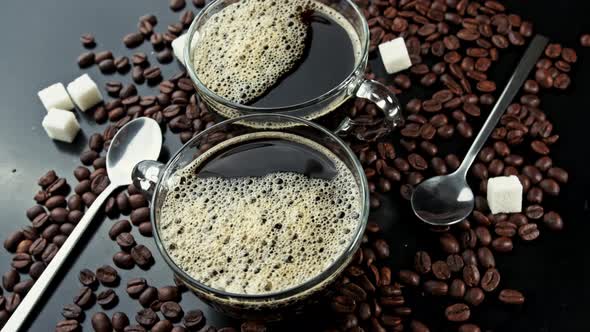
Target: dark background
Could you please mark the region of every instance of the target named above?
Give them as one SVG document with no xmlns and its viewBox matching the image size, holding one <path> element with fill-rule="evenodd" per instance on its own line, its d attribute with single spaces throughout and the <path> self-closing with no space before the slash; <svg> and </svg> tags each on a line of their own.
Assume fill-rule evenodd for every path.
<svg viewBox="0 0 590 332">
<path fill-rule="evenodd" d="M 83 51 L 78 38 L 84 32 L 94 32 L 98 42 L 97 50 L 112 50 L 116 55 L 130 55 L 121 42 L 121 36 L 136 30 L 137 17 L 152 12 L 161 20 L 158 29 L 178 20 L 179 14 L 170 12 L 167 0 L 148 0 L 122 1 L 60 0 L 56 1 L 4 1 L 0 7 L 0 232 L 4 236 L 28 223 L 23 212 L 33 204 L 32 196 L 38 189 L 35 180 L 49 169 L 54 169 L 72 183 L 76 183 L 71 171 L 79 164 L 78 155 L 83 148 L 87 137 L 100 129 L 81 115 L 82 132 L 73 145 L 55 143 L 48 139 L 41 126 L 41 121 L 46 112 L 36 95 L 37 91 L 55 82 L 66 84 L 82 73 L 75 64 L 76 56 Z M 527 296 L 526 304 L 518 308 L 508 308 L 490 303 L 475 311 L 474 320 L 487 329 L 498 331 L 587 331 L 590 304 L 586 271 L 590 268 L 590 259 L 586 256 L 590 229 L 588 204 L 590 179 L 588 174 L 590 103 L 590 49 L 579 48 L 579 37 L 582 32 L 590 32 L 590 21 L 586 20 L 590 7 L 589 1 L 515 0 L 506 2 L 510 10 L 534 22 L 537 31 L 578 50 L 579 60 L 574 69 L 572 87 L 564 94 L 543 94 L 542 107 L 549 115 L 561 137 L 560 142 L 553 147 L 556 163 L 569 171 L 571 183 L 563 188 L 561 197 L 550 205 L 563 215 L 566 228 L 560 233 L 551 233 L 542 228 L 541 238 L 530 244 L 518 244 L 512 253 L 496 258 L 502 273 L 502 286 L 522 290 Z M 51 331 L 60 317 L 61 306 L 70 302 L 78 289 L 77 272 L 84 267 L 94 269 L 103 264 L 110 264 L 117 245 L 106 236 L 111 223 L 98 216 L 90 235 L 82 240 L 78 250 L 79 255 L 70 260 L 64 272 L 57 277 L 50 293 L 38 307 L 29 327 L 31 331 Z M 375 214 L 386 229 L 392 250 L 392 267 L 400 268 L 410 263 L 417 246 L 428 246 L 431 240 L 409 213 L 409 205 L 395 195 L 385 199 L 384 207 Z M 123 282 L 134 276 L 145 276 L 154 287 L 173 283 L 171 273 L 157 254 L 152 240 L 136 235 L 139 242 L 148 245 L 156 255 L 156 264 L 148 272 L 137 269 L 121 272 Z M 443 323 L 443 303 L 427 303 L 433 299 L 417 297 L 412 299 L 417 317 L 432 324 L 433 330 L 445 330 L 451 328 Z M 210 324 L 222 326 L 223 318 L 213 314 L 190 294 L 184 294 L 183 301 L 185 311 L 197 307 L 204 310 Z M 121 303 L 108 314 L 119 310 L 126 312 L 132 320 L 140 305 L 128 298 L 121 287 L 117 292 Z M 518 53 L 502 58 L 502 66 L 493 76 L 505 82 L 518 57 Z M 165 142 L 168 154 L 181 146 L 178 138 L 168 133 Z M 0 249 L 0 273 L 9 269 L 11 255 Z M 95 67 L 87 71 L 101 85 L 112 77 L 102 76 Z M 163 67 L 165 78 L 177 71 L 177 64 Z M 89 326 L 89 318 L 99 307 L 95 306 L 87 314 L 84 326 Z M 140 49 L 151 53 L 151 47 L 144 44 Z M 125 82 L 131 81 L 129 77 L 114 77 Z M 148 88 L 141 85 L 140 93 L 148 93 Z"/>
</svg>

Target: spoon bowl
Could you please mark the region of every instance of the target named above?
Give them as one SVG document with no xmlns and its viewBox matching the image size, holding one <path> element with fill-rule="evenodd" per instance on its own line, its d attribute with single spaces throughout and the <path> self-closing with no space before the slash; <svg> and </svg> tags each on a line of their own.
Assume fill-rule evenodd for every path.
<svg viewBox="0 0 590 332">
<path fill-rule="evenodd" d="M 426 223 L 437 226 L 451 225 L 459 222 L 467 218 L 472 211 L 474 206 L 474 194 L 466 182 L 465 178 L 460 173 L 454 173 L 447 176 L 439 176 L 426 180 L 417 187 L 412 194 L 411 201 L 412 207 L 417 217 Z"/>
</svg>

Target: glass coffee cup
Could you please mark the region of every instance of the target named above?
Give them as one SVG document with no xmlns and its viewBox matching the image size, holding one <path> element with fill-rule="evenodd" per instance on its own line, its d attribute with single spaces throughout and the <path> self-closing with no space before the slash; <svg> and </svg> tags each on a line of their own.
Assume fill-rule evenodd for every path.
<svg viewBox="0 0 590 332">
<path fill-rule="evenodd" d="M 369 190 L 362 166 L 348 145 L 328 130 L 310 121 L 289 115 L 273 114 L 254 114 L 226 120 L 203 131 L 190 140 L 170 160 L 166 165 L 152 161 L 144 161 L 137 165 L 133 174 L 134 184 L 151 199 L 151 217 L 157 247 L 166 262 L 180 280 L 201 299 L 219 311 L 236 318 L 275 320 L 281 319 L 288 315 L 301 312 L 305 305 L 315 301 L 340 274 L 350 262 L 361 243 L 369 212 Z M 320 158 L 326 153 L 339 165 L 344 166 L 351 183 L 357 189 L 350 191 L 354 202 L 352 209 L 346 212 L 354 221 L 351 227 L 343 232 L 336 225 L 336 234 L 346 234 L 346 241 L 342 240 L 339 253 L 335 255 L 310 278 L 301 283 L 263 293 L 237 293 L 225 288 L 213 287 L 211 283 L 196 279 L 180 265 L 178 257 L 174 255 L 164 233 L 164 210 L 168 195 L 176 194 L 177 174 L 189 169 L 200 177 L 206 173 L 222 174 L 230 178 L 239 177 L 245 174 L 261 177 L 272 169 L 287 167 L 289 172 L 324 174 L 321 165 L 311 160 L 298 164 L 299 157 L 309 155 L 310 151 L 306 149 L 300 154 L 294 150 L 263 150 L 262 160 L 251 154 L 238 160 L 233 154 L 229 170 L 227 165 L 208 167 L 221 159 L 217 156 L 229 154 L 225 146 L 232 146 L 231 152 L 246 150 L 247 143 L 254 142 L 265 148 L 270 144 L 266 141 L 261 142 L 260 137 L 286 138 L 313 146 L 312 154 L 319 151 Z M 313 203 L 298 210 L 303 216 L 316 208 Z M 306 193 L 300 193 L 289 203 L 299 207 L 304 206 L 298 203 Z M 335 217 L 325 222 L 336 224 L 344 212 L 334 212 Z M 207 243 L 216 254 L 224 255 L 223 245 L 215 249 L 214 244 Z M 273 205 L 281 192 L 277 190 L 268 196 Z M 313 250 L 308 261 L 312 265 L 320 256 Z M 247 266 L 264 266 L 268 264 L 264 259 L 260 262 L 252 261 Z M 301 223 L 301 228 L 311 225 L 318 228 L 313 218 L 311 223 Z M 240 125 L 243 123 L 258 123 L 257 127 Z M 183 223 L 182 214 L 177 214 L 178 223 Z M 291 123 L 296 125 L 278 129 L 286 123 Z M 200 213 L 213 213 L 214 208 Z M 255 185 L 249 180 L 250 189 Z M 277 161 L 286 161 L 278 166 Z M 196 160 L 198 167 L 192 168 Z M 229 209 L 225 204 L 221 209 Z M 295 234 L 299 226 L 296 222 Z M 324 240 L 328 249 L 328 240 Z M 300 257 L 294 254 L 296 261 Z M 256 136 L 255 141 L 249 139 Z M 274 220 L 271 215 L 268 220 Z"/>
<path fill-rule="evenodd" d="M 200 97 L 214 110 L 226 118 L 234 118 L 244 115 L 260 113 L 277 113 L 290 115 L 310 120 L 316 119 L 331 112 L 352 97 L 364 98 L 374 103 L 383 113 L 383 117 L 378 120 L 383 130 L 378 136 L 384 135 L 402 124 L 403 120 L 400 105 L 395 95 L 385 86 L 377 81 L 367 80 L 364 76 L 368 61 L 370 37 L 368 24 L 360 9 L 350 0 L 313 0 L 332 9 L 339 14 L 351 29 L 355 39 L 359 41 L 358 54 L 355 58 L 353 68 L 343 80 L 327 91 L 308 100 L 289 105 L 274 105 L 270 107 L 261 107 L 236 103 L 220 96 L 212 91 L 200 80 L 193 61 L 194 51 L 197 46 L 202 31 L 211 18 L 225 8 L 241 0 L 217 0 L 212 2 L 199 13 L 189 28 L 187 41 L 184 50 L 185 65 Z M 369 123 L 361 121 L 356 121 L 346 117 L 334 132 L 339 135 L 353 135 L 359 139 L 364 140 L 364 136 L 357 133 L 358 127 L 376 125 L 378 123 Z M 294 125 L 291 123 L 280 123 L 285 126 Z M 320 69 L 316 76 L 323 75 Z"/>
</svg>

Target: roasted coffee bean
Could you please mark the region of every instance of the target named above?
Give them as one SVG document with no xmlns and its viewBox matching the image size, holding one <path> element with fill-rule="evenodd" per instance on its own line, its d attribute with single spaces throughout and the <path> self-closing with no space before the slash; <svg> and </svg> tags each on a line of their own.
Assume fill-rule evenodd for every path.
<svg viewBox="0 0 590 332">
<path fill-rule="evenodd" d="M 40 187 L 46 188 L 52 184 L 57 180 L 58 180 L 58 176 L 54 170 L 50 170 L 40 177 L 37 182 Z"/>
<path fill-rule="evenodd" d="M 78 278 L 80 282 L 83 286 L 92 287 L 96 286 L 97 284 L 97 279 L 95 273 L 88 269 L 84 269 L 79 272 L 79 278 Z"/>
<path fill-rule="evenodd" d="M 60 208 L 55 208 L 51 211 L 50 216 L 51 220 L 58 223 L 62 223 L 66 222 L 68 216 L 68 212 L 65 208 L 59 207 Z"/>
<path fill-rule="evenodd" d="M 18 253 L 14 255 L 11 262 L 11 266 L 15 269 L 24 271 L 25 270 L 29 267 L 32 262 L 32 257 L 27 253 L 22 252 L 24 253 Z"/>
<path fill-rule="evenodd" d="M 37 261 L 33 263 L 32 264 L 29 269 L 29 275 L 33 280 L 37 280 L 41 275 L 44 271 L 46 267 L 45 263 L 41 261 Z"/>
<path fill-rule="evenodd" d="M 126 252 L 121 251 L 116 253 L 113 256 L 113 261 L 116 266 L 123 269 L 131 269 L 135 266 L 135 262 L 130 254 Z"/>
<path fill-rule="evenodd" d="M 332 301 L 330 305 L 333 311 L 337 313 L 353 313 L 356 307 L 356 303 L 353 299 L 346 296 L 336 296 L 332 298 Z"/>
<path fill-rule="evenodd" d="M 116 197 L 116 202 L 118 210 L 122 212 L 123 213 L 127 213 L 130 209 L 130 207 L 127 195 L 123 192 L 120 192 Z"/>
<path fill-rule="evenodd" d="M 465 295 L 464 298 L 465 302 L 472 306 L 477 306 L 481 304 L 485 298 L 485 295 L 481 288 L 477 287 L 474 287 L 467 290 Z"/>
<path fill-rule="evenodd" d="M 36 205 L 32 207 L 28 209 L 27 208 L 26 214 L 27 218 L 31 221 L 32 221 L 40 214 L 45 212 L 45 209 L 40 205 Z"/>
<path fill-rule="evenodd" d="M 445 233 L 440 236 L 439 241 L 444 252 L 448 254 L 455 254 L 459 252 L 460 248 L 459 242 L 457 240 L 452 234 L 448 233 Z"/>
<path fill-rule="evenodd" d="M 100 283 L 106 286 L 109 286 L 116 285 L 119 279 L 118 274 L 116 270 L 110 266 L 106 265 L 102 265 L 104 266 L 99 267 L 96 272 L 96 277 Z"/>
<path fill-rule="evenodd" d="M 535 73 L 535 79 L 536 81 L 541 87 L 546 88 L 550 88 L 552 87 L 554 83 L 554 79 L 553 78 L 550 74 L 549 70 L 544 68 L 539 68 Z"/>
<path fill-rule="evenodd" d="M 169 3 L 169 7 L 174 11 L 178 11 L 184 8 L 186 4 L 185 0 L 170 0 Z"/>
<path fill-rule="evenodd" d="M 468 287 L 475 287 L 479 284 L 480 278 L 480 273 L 476 265 L 466 265 L 463 269 L 463 279 Z"/>
<path fill-rule="evenodd" d="M 19 253 L 25 253 L 29 252 L 30 247 L 33 241 L 32 241 L 28 239 L 23 239 L 17 246 L 16 251 L 17 255 Z"/>
<path fill-rule="evenodd" d="M 62 309 L 62 313 L 61 311 L 62 316 L 66 319 L 81 320 L 83 313 L 82 309 L 77 305 L 75 304 L 66 304 Z"/>
<path fill-rule="evenodd" d="M 97 294 L 97 301 L 99 305 L 104 308 L 110 308 L 114 306 L 118 301 L 118 297 L 116 293 L 111 289 L 107 289 Z"/>
<path fill-rule="evenodd" d="M 92 165 L 92 162 L 99 157 L 99 155 L 96 151 L 90 150 L 85 150 L 80 156 L 80 160 L 84 165 L 88 166 Z"/>
<path fill-rule="evenodd" d="M 162 302 L 173 301 L 178 300 L 179 295 L 177 286 L 166 286 L 164 287 L 160 287 L 158 290 L 158 299 Z"/>
<path fill-rule="evenodd" d="M 423 251 L 419 251 L 415 254 L 414 263 L 414 267 L 417 272 L 421 274 L 426 274 L 430 272 L 432 265 L 430 256 L 427 252 Z"/>
<path fill-rule="evenodd" d="M 526 197 L 528 202 L 535 204 L 538 204 L 542 203 L 543 199 L 543 191 L 538 187 L 533 187 L 529 189 L 529 190 Z"/>
<path fill-rule="evenodd" d="M 449 288 L 448 293 L 451 297 L 458 298 L 463 298 L 466 291 L 466 287 L 465 282 L 459 279 L 454 279 L 451 283 Z"/>
<path fill-rule="evenodd" d="M 156 67 L 148 67 L 150 68 L 146 68 L 143 72 L 143 75 L 150 85 L 151 84 L 158 84 L 161 79 L 161 72 L 160 68 Z"/>
<path fill-rule="evenodd" d="M 173 326 L 173 324 L 168 320 L 162 320 L 158 322 L 151 328 L 151 331 L 154 332 L 169 332 L 172 330 Z M 216 329 L 212 331 L 217 331 Z"/>
<path fill-rule="evenodd" d="M 19 294 L 24 297 L 28 292 L 33 285 L 35 280 L 29 279 L 21 281 L 14 286 L 13 292 Z"/>
<path fill-rule="evenodd" d="M 111 51 L 103 51 L 96 53 L 96 62 L 100 62 L 104 60 L 111 59 L 111 60 L 113 59 L 113 55 Z"/>
<path fill-rule="evenodd" d="M 148 221 L 149 221 L 150 215 L 150 210 L 148 207 L 144 207 L 132 211 L 130 218 L 132 224 L 137 226 L 143 222 Z"/>
<path fill-rule="evenodd" d="M 82 287 L 73 300 L 74 304 L 75 304 L 84 309 L 88 309 L 94 303 L 95 297 L 93 292 L 91 288 L 87 287 Z"/>
<path fill-rule="evenodd" d="M 80 40 L 83 46 L 87 48 L 92 48 L 97 45 L 94 37 L 93 35 L 89 33 L 84 33 L 86 34 L 81 35 Z"/>
<path fill-rule="evenodd" d="M 147 221 L 142 223 L 138 226 L 138 230 L 141 235 L 145 237 L 152 237 L 153 235 L 153 227 L 151 222 Z"/>
<path fill-rule="evenodd" d="M 148 287 L 143 290 L 139 296 L 139 301 L 142 306 L 147 307 L 154 301 L 157 300 L 157 289 L 154 287 Z M 128 287 L 128 291 L 129 293 L 129 289 Z"/>
<path fill-rule="evenodd" d="M 206 323 L 206 319 L 201 310 L 192 310 L 187 312 L 184 316 L 183 321 L 185 327 L 190 330 L 198 330 L 203 327 Z M 248 323 L 243 323 L 246 324 Z"/>
<path fill-rule="evenodd" d="M 448 320 L 452 322 L 460 322 L 468 320 L 470 316 L 470 310 L 468 306 L 462 303 L 458 303 L 447 307 L 445 310 L 445 315 L 447 319 Z"/>
<path fill-rule="evenodd" d="M 116 237 L 116 241 L 119 246 L 124 250 L 128 250 L 132 248 L 136 243 L 134 238 L 132 234 L 125 232 L 120 234 Z"/>
<path fill-rule="evenodd" d="M 420 282 L 420 276 L 416 273 L 412 271 L 408 270 L 401 270 L 399 273 L 399 277 L 402 282 L 408 285 L 414 286 L 418 286 Z"/>
<path fill-rule="evenodd" d="M 170 320 L 175 321 L 179 320 L 182 316 L 183 315 L 183 311 L 181 307 L 178 303 L 172 301 L 168 301 L 161 304 L 160 310 L 164 317 Z"/>
<path fill-rule="evenodd" d="M 145 267 L 151 265 L 153 261 L 152 253 L 151 252 L 148 248 L 143 245 L 137 245 L 131 249 L 131 255 L 136 264 L 141 267 Z"/>
<path fill-rule="evenodd" d="M 489 268 L 484 274 L 481 281 L 481 286 L 485 292 L 491 292 L 495 290 L 498 286 L 500 282 L 500 275 L 498 271 L 494 268 Z"/>
<path fill-rule="evenodd" d="M 525 298 L 523 294 L 520 292 L 515 290 L 507 289 L 503 289 L 499 294 L 499 300 L 504 303 L 509 304 L 522 304 L 525 302 Z"/>
<path fill-rule="evenodd" d="M 525 211 L 525 215 L 530 219 L 536 220 L 542 218 L 544 214 L 544 210 L 542 206 L 535 204 L 536 205 L 531 205 L 526 208 Z"/>
<path fill-rule="evenodd" d="M 114 329 L 111 325 L 111 321 L 107 315 L 103 312 L 98 312 L 93 315 L 91 320 L 92 322 L 92 328 L 97 332 L 110 332 Z"/>
<path fill-rule="evenodd" d="M 80 330 L 80 324 L 78 321 L 74 320 L 62 320 L 57 323 L 55 328 L 55 332 L 75 332 Z"/>
<path fill-rule="evenodd" d="M 155 323 L 159 321 L 159 319 L 156 313 L 150 308 L 146 308 L 139 310 L 135 317 L 135 320 L 141 325 L 147 328 L 151 328 Z"/>
<path fill-rule="evenodd" d="M 543 221 L 546 226 L 552 230 L 559 230 L 563 229 L 563 221 L 560 215 L 553 211 L 551 211 L 546 213 L 543 217 Z"/>
<path fill-rule="evenodd" d="M 512 251 L 513 247 L 513 243 L 511 239 L 508 237 L 500 237 L 493 240 L 491 246 L 492 244 L 492 247 L 495 251 L 503 253 Z"/>
<path fill-rule="evenodd" d="M 139 66 L 134 66 L 132 70 L 132 77 L 133 81 L 137 84 L 143 84 L 145 80 L 143 69 Z"/>
<path fill-rule="evenodd" d="M 128 325 L 130 324 L 129 319 L 125 313 L 121 312 L 116 312 L 112 314 L 111 322 L 112 328 L 117 332 L 123 332 Z"/>
<path fill-rule="evenodd" d="M 454 272 L 458 272 L 462 270 L 464 266 L 463 258 L 459 255 L 453 254 L 454 255 L 449 255 L 446 260 L 447 264 L 449 267 L 450 271 Z"/>
<path fill-rule="evenodd" d="M 437 261 L 432 264 L 432 271 L 435 277 L 440 280 L 447 280 L 451 277 L 451 272 L 446 262 L 442 261 Z"/>
<path fill-rule="evenodd" d="M 163 64 L 170 63 L 173 59 L 174 56 L 173 55 L 171 50 L 169 49 L 165 49 L 157 53 L 156 57 L 158 61 L 159 62 Z"/>
<path fill-rule="evenodd" d="M 136 278 L 129 280 L 127 283 L 127 289 L 126 287 L 127 292 L 130 297 L 135 298 L 139 297 L 142 293 L 147 287 L 147 283 L 145 279 L 143 278 Z"/>
<path fill-rule="evenodd" d="M 134 48 L 142 44 L 144 39 L 144 36 L 139 32 L 134 32 L 128 34 L 123 37 L 123 42 L 127 48 Z"/>
<path fill-rule="evenodd" d="M 478 261 L 481 266 L 485 268 L 490 268 L 495 267 L 495 259 L 492 252 L 486 247 L 479 247 L 477 251 L 477 255 Z"/>
<path fill-rule="evenodd" d="M 95 54 L 96 53 L 88 51 L 90 52 L 84 52 L 79 55 L 77 59 L 77 63 L 80 68 L 86 68 L 91 66 L 95 64 Z"/>
<path fill-rule="evenodd" d="M 3 274 L 2 279 L 2 286 L 8 291 L 13 291 L 15 285 L 20 282 L 20 277 L 19 273 L 15 270 L 11 269 L 9 270 Z"/>
<path fill-rule="evenodd" d="M 114 61 L 115 60 L 110 59 L 106 59 L 98 63 L 98 66 L 101 72 L 105 74 L 109 74 L 115 72 L 116 68 Z"/>
<path fill-rule="evenodd" d="M 431 280 L 424 282 L 424 290 L 428 293 L 432 295 L 438 296 L 442 296 L 447 295 L 448 291 L 448 286 L 445 282 L 432 280 Z"/>
<path fill-rule="evenodd" d="M 130 63 L 129 58 L 125 56 L 121 56 L 114 59 L 114 64 L 116 68 L 116 69 L 119 73 L 124 74 L 128 72 L 130 68 Z"/>
<path fill-rule="evenodd" d="M 558 183 L 555 180 L 551 179 L 543 179 L 539 184 L 540 188 L 547 194 L 552 196 L 556 196 L 559 195 L 560 191 L 560 187 Z"/>
</svg>

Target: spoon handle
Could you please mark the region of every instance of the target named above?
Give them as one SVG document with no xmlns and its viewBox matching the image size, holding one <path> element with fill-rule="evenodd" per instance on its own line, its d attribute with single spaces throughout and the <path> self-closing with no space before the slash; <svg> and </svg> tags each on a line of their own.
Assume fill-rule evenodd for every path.
<svg viewBox="0 0 590 332">
<path fill-rule="evenodd" d="M 32 310 L 64 263 L 87 228 L 93 220 L 93 218 L 104 202 L 118 186 L 111 183 L 95 200 L 85 213 L 83 217 L 78 223 L 54 257 L 14 312 L 0 332 L 15 332 L 19 330 Z"/>
<path fill-rule="evenodd" d="M 541 35 L 536 35 L 523 56 L 505 88 L 488 117 L 482 128 L 465 157 L 457 173 L 464 177 L 480 150 L 481 150 L 503 114 L 512 101 L 527 78 L 529 73 L 536 63 L 538 58 L 543 52 L 548 42 L 547 38 Z"/>
</svg>

